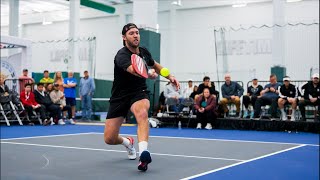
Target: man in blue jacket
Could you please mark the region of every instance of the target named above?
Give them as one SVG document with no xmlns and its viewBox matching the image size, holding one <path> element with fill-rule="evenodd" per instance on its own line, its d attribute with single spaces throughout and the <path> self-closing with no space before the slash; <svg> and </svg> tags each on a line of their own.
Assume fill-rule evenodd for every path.
<svg viewBox="0 0 320 180">
<path fill-rule="evenodd" d="M 84 120 L 90 120 L 91 116 L 92 108 L 92 99 L 95 89 L 95 84 L 93 79 L 89 77 L 89 74 L 87 70 L 85 71 L 84 72 L 84 76 L 80 81 L 79 90 L 80 100 L 81 98 L 82 118 Z"/>
</svg>

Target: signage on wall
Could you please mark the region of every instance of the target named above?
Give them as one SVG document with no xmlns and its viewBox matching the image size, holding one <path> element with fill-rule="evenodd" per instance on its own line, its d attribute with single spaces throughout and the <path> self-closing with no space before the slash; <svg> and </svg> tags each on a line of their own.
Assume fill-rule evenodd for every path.
<svg viewBox="0 0 320 180">
<path fill-rule="evenodd" d="M 272 54 L 272 43 L 271 39 L 257 39 L 253 40 L 227 40 L 223 42 L 218 40 L 217 45 L 217 54 L 220 55 L 263 55 Z"/>
</svg>

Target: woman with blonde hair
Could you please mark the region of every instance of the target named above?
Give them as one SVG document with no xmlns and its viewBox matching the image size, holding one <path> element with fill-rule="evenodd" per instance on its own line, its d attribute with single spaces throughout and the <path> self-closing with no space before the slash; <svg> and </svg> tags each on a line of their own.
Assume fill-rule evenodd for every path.
<svg viewBox="0 0 320 180">
<path fill-rule="evenodd" d="M 64 79 L 61 71 L 57 71 L 54 76 L 54 84 L 58 84 L 59 86 L 59 90 L 63 92 L 64 92 L 64 88 L 63 83 L 64 85 Z"/>
</svg>

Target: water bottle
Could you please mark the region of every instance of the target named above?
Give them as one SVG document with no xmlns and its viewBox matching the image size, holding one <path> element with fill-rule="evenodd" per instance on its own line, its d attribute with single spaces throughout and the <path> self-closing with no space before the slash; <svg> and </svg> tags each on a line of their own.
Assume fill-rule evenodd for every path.
<svg viewBox="0 0 320 180">
<path fill-rule="evenodd" d="M 181 121 L 179 121 L 178 124 L 178 129 L 181 129 Z"/>
</svg>

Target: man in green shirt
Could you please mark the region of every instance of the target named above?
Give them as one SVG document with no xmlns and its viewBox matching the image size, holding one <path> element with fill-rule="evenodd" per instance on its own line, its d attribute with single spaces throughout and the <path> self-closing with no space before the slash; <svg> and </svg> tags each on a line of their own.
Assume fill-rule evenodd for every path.
<svg viewBox="0 0 320 180">
<path fill-rule="evenodd" d="M 49 75 L 49 71 L 47 70 L 44 71 L 44 76 L 40 81 L 40 83 L 43 83 L 46 88 L 47 86 L 47 84 L 51 84 L 54 83 L 54 79 L 50 78 Z"/>
</svg>

